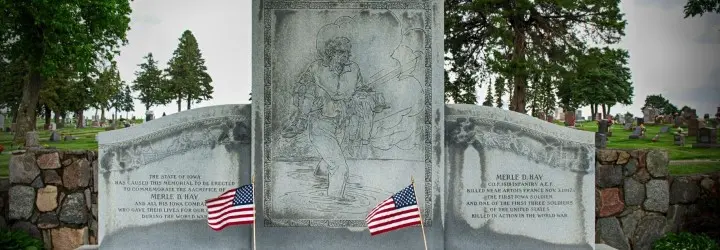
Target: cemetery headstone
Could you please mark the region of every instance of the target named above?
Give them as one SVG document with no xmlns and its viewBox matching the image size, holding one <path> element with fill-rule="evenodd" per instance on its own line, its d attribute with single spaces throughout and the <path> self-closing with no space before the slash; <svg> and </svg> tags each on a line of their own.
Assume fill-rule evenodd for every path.
<svg viewBox="0 0 720 250">
<path fill-rule="evenodd" d="M 151 111 L 147 111 L 146 114 L 145 120 L 146 122 L 150 121 L 154 119 L 154 112 L 150 110 Z"/>
<path fill-rule="evenodd" d="M 693 117 L 694 118 L 690 118 L 687 122 L 688 128 L 688 136 L 697 136 L 697 134 L 699 127 L 699 123 L 698 119 Z"/>
<path fill-rule="evenodd" d="M 674 144 L 678 146 L 684 146 L 685 144 L 685 137 L 684 135 L 680 133 L 676 133 L 675 135 L 674 133 Z"/>
<path fill-rule="evenodd" d="M 661 126 L 660 133 L 668 133 L 670 128 L 669 126 L 663 126 L 662 128 Z"/>
<path fill-rule="evenodd" d="M 443 223 L 440 219 L 442 146 L 444 51 L 443 2 L 438 0 L 401 1 L 336 1 L 332 2 L 300 1 L 253 0 L 253 98 L 253 132 L 253 164 L 256 176 L 263 176 L 257 183 L 256 200 L 264 201 L 258 212 L 257 244 L 266 249 L 395 249 L 400 242 L 404 248 L 423 248 L 423 242 L 402 240 L 417 237 L 418 230 L 393 231 L 393 237 L 377 237 L 370 241 L 364 219 L 373 207 L 409 184 L 411 175 L 416 178 L 417 200 L 421 210 L 430 249 L 442 249 Z"/>
<path fill-rule="evenodd" d="M 706 128 L 700 128 L 698 131 L 697 137 L 696 139 L 697 143 L 693 144 L 692 147 L 695 148 L 720 148 L 720 144 L 718 144 L 717 139 L 717 129 L 715 128 L 710 128 L 704 127 Z"/>
<path fill-rule="evenodd" d="M 52 130 L 49 140 L 53 142 L 56 142 L 61 140 L 61 136 L 59 132 L 56 130 Z"/>
<path fill-rule="evenodd" d="M 580 116 L 577 116 L 578 113 L 571 111 L 566 111 L 565 114 L 564 120 L 567 126 L 574 127 L 576 123 L 576 117 L 581 117 L 581 113 L 580 112 Z"/>
<path fill-rule="evenodd" d="M 636 118 L 636 125 L 639 126 L 642 124 L 645 124 L 645 122 L 643 118 Z"/>
<path fill-rule="evenodd" d="M 17 123 L 13 123 L 15 122 L 11 123 L 11 128 L 10 126 L 11 132 L 13 132 L 17 131 Z"/>
<path fill-rule="evenodd" d="M 636 126 L 634 130 L 630 136 L 629 134 L 629 139 L 639 139 L 642 133 L 642 128 L 640 126 Z"/>
<path fill-rule="evenodd" d="M 595 172 L 595 149 L 593 133 L 547 124 L 527 116 L 494 108 L 471 105 L 446 105 L 445 141 L 446 153 L 446 178 L 445 247 L 436 249 L 549 249 L 592 248 L 595 240 Z"/>
<path fill-rule="evenodd" d="M 608 132 L 608 121 L 606 120 L 600 120 L 598 123 L 598 133 L 605 134 L 609 133 Z"/>
<path fill-rule="evenodd" d="M 223 105 L 188 110 L 170 116 L 124 129 L 98 133 L 97 138 L 99 146 L 98 158 L 99 166 L 96 170 L 98 197 L 98 240 L 100 249 L 127 249 L 129 245 L 134 249 L 251 249 L 251 227 L 230 227 L 216 232 L 207 225 L 205 200 L 216 197 L 227 190 L 250 183 L 250 105 Z"/>
<path fill-rule="evenodd" d="M 632 123 L 625 123 L 624 126 L 624 130 L 631 130 L 632 128 Z"/>
</svg>

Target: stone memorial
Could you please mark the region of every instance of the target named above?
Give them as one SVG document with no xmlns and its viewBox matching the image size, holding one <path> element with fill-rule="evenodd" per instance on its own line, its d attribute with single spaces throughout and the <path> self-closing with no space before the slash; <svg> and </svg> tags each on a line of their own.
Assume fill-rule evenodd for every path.
<svg viewBox="0 0 720 250">
<path fill-rule="evenodd" d="M 631 130 L 632 128 L 632 123 L 625 123 L 623 129 L 626 130 Z"/>
<path fill-rule="evenodd" d="M 688 133 L 687 131 L 688 136 L 693 136 L 693 137 L 697 136 L 698 131 L 699 127 L 699 122 L 697 118 L 691 117 L 693 118 L 688 119 L 687 121 Z"/>
<path fill-rule="evenodd" d="M 640 126 L 636 126 L 634 130 L 630 136 L 629 134 L 629 139 L 638 139 L 643 135 L 642 128 Z"/>
<path fill-rule="evenodd" d="M 566 111 L 564 117 L 565 125 L 571 127 L 575 127 L 576 124 L 576 113 L 572 111 Z M 577 116 L 577 117 L 581 117 L 582 116 Z"/>
<path fill-rule="evenodd" d="M 445 191 L 445 249 L 590 249 L 594 247 L 595 237 L 595 149 L 593 133 L 548 124 L 518 113 L 492 108 L 470 105 L 447 105 L 446 109 L 445 132 L 445 173 L 447 181 Z"/>
<path fill-rule="evenodd" d="M 154 112 L 150 110 L 149 109 L 146 113 L 145 119 L 146 123 L 148 121 L 154 120 L 155 116 L 154 118 Z"/>
<path fill-rule="evenodd" d="M 668 126 L 663 126 L 662 128 L 661 126 L 660 133 L 668 133 L 670 129 L 670 127 Z"/>
<path fill-rule="evenodd" d="M 683 134 L 679 133 L 675 133 L 674 136 L 674 145 L 680 146 L 684 146 L 685 144 L 685 136 Z"/>
<path fill-rule="evenodd" d="M 377 237 L 370 240 L 364 219 L 373 207 L 410 184 L 410 178 L 415 177 L 417 200 L 420 207 L 430 249 L 443 249 L 441 216 L 442 166 L 444 47 L 443 2 L 438 0 L 396 1 L 295 1 L 253 0 L 253 84 L 252 89 L 253 99 L 253 165 L 256 176 L 261 176 L 256 189 L 258 203 L 257 245 L 267 249 L 396 249 L 399 242 L 407 249 L 423 249 L 420 228 L 393 232 L 393 237 Z"/>
<path fill-rule="evenodd" d="M 95 172 L 97 182 L 95 188 L 98 192 L 98 242 L 101 249 L 150 249 L 251 249 L 251 227 L 232 227 L 216 232 L 208 226 L 205 200 L 217 196 L 226 190 L 250 183 L 250 105 L 222 105 L 193 109 L 125 129 L 99 133 L 97 137 L 99 146 L 99 166 Z"/>
<path fill-rule="evenodd" d="M 705 128 L 700 128 L 698 131 L 697 137 L 696 139 L 697 143 L 693 144 L 692 147 L 695 148 L 720 148 L 720 144 L 718 144 L 717 139 L 717 129 L 715 128 L 711 128 L 703 127 Z"/>
</svg>

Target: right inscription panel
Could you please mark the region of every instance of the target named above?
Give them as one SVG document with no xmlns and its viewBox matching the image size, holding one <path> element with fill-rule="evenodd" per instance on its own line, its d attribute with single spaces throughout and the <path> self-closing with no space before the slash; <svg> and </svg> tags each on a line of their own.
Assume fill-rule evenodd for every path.
<svg viewBox="0 0 720 250">
<path fill-rule="evenodd" d="M 481 246 L 488 249 L 592 249 L 594 240 L 594 134 L 560 126 L 525 115 L 496 108 L 471 105 L 447 105 L 445 110 L 446 178 L 446 203 L 448 207 L 445 237 L 446 249 L 473 249 Z"/>
</svg>

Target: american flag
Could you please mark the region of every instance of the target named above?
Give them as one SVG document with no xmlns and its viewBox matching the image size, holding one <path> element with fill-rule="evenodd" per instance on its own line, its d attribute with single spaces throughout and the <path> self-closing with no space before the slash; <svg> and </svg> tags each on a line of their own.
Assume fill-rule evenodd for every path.
<svg viewBox="0 0 720 250">
<path fill-rule="evenodd" d="M 231 189 L 225 192 L 218 197 L 206 200 L 206 204 L 208 213 L 208 223 L 209 227 L 217 231 L 221 230 L 229 226 L 243 224 L 250 224 L 254 223 L 254 214 L 255 210 L 253 196 L 253 184 L 248 184 L 235 189 Z"/>
<path fill-rule="evenodd" d="M 419 208 L 413 185 L 410 185 L 382 202 L 373 209 L 366 218 L 367 225 L 372 236 L 420 224 L 421 220 Z"/>
</svg>

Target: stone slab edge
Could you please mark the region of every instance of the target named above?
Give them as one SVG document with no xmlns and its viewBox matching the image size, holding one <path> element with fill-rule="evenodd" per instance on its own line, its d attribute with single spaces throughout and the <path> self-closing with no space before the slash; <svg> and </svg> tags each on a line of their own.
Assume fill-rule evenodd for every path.
<svg viewBox="0 0 720 250">
<path fill-rule="evenodd" d="M 538 131 L 554 137 L 569 141 L 585 144 L 594 145 L 595 137 L 594 133 L 560 126 L 548 126 L 552 124 L 542 120 L 533 118 L 527 115 L 515 112 L 509 112 L 500 108 L 490 107 L 468 104 L 448 104 L 448 108 L 445 112 L 445 118 L 448 119 L 458 116 L 465 117 L 475 115 L 484 117 L 486 119 L 490 119 L 505 122 L 520 124 L 524 127 Z"/>
<path fill-rule="evenodd" d="M 228 118 L 232 114 L 238 112 L 230 112 L 234 109 L 239 109 L 249 104 L 230 104 L 226 105 L 219 105 L 192 109 L 158 118 L 147 122 L 126 128 L 102 132 L 98 133 L 97 138 L 98 144 L 104 145 L 113 144 L 137 140 L 137 139 L 149 136 L 169 128 L 201 122 L 204 120 L 208 120 Z M 237 120 L 246 120 L 245 116 L 237 116 Z"/>
</svg>

